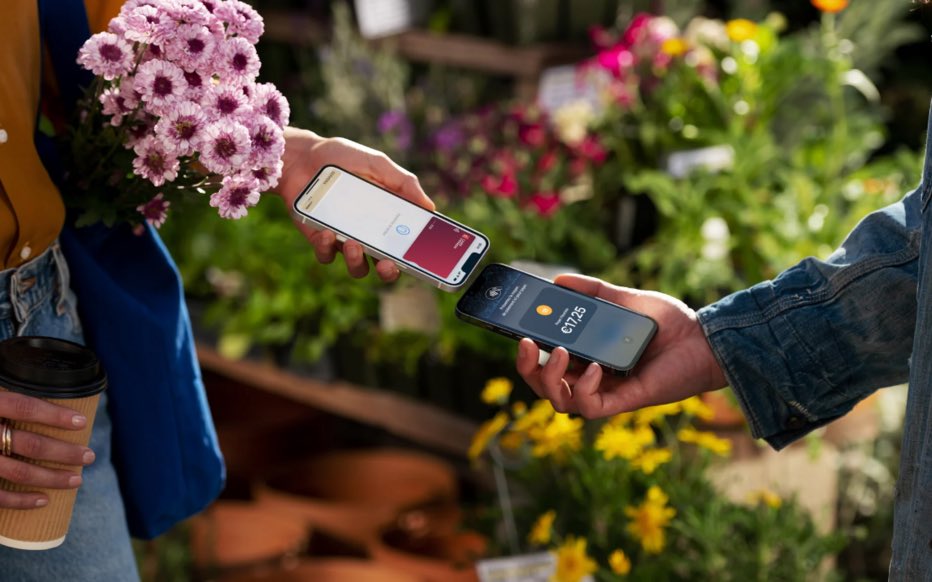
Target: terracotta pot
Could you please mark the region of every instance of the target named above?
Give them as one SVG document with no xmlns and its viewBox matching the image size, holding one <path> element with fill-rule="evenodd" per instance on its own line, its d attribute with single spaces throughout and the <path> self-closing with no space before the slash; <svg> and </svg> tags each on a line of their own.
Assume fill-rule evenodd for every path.
<svg viewBox="0 0 932 582">
<path fill-rule="evenodd" d="M 249 566 L 278 563 L 290 556 L 294 556 L 301 552 L 307 544 L 309 532 L 306 522 L 299 518 L 271 512 L 256 504 L 237 501 L 218 501 L 190 521 L 190 528 L 192 557 L 195 568 L 201 571 L 219 572 Z"/>
<path fill-rule="evenodd" d="M 487 540 L 482 536 L 473 532 L 461 532 L 419 537 L 411 537 L 397 530 L 387 530 L 382 537 L 370 545 L 370 554 L 374 560 L 400 570 L 412 573 L 427 582 L 477 582 L 478 578 L 474 563 L 486 552 Z"/>
<path fill-rule="evenodd" d="M 347 539 L 367 544 L 406 507 L 426 505 L 434 501 L 455 499 L 457 494 L 456 477 L 452 466 L 431 456 L 400 450 L 381 449 L 330 453 L 301 462 L 254 488 L 255 499 L 270 508 L 307 519 L 315 529 L 320 528 Z"/>
<path fill-rule="evenodd" d="M 325 559 L 321 560 L 303 560 L 290 567 L 272 570 L 221 577 L 217 582 L 423 582 L 416 576 L 396 570 L 384 565 L 362 560 L 334 559 Z"/>
</svg>

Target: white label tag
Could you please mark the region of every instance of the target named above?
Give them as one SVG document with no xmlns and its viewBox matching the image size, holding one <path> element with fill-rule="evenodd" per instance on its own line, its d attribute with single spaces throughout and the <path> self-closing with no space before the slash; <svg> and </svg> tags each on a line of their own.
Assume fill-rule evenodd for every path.
<svg viewBox="0 0 932 582">
<path fill-rule="evenodd" d="M 734 164 L 735 153 L 733 148 L 728 145 L 722 145 L 671 153 L 668 157 L 665 166 L 667 173 L 676 178 L 685 178 L 697 168 L 702 168 L 711 172 L 716 172 L 732 168 Z"/>
<path fill-rule="evenodd" d="M 478 561 L 477 570 L 480 582 L 548 582 L 555 572 L 556 560 L 552 554 L 544 552 L 545 553 L 532 554 Z"/>
<path fill-rule="evenodd" d="M 425 13 L 426 3 L 422 0 L 355 0 L 355 6 L 360 33 L 365 38 L 374 38 L 386 36 L 402 32 L 411 28 L 421 20 Z"/>
<path fill-rule="evenodd" d="M 551 113 L 563 106 L 579 101 L 585 101 L 597 112 L 600 105 L 598 101 L 598 93 L 596 87 L 589 81 L 589 77 L 585 75 L 579 75 L 575 64 L 546 68 L 541 74 L 538 89 L 538 104 L 544 111 Z"/>
</svg>

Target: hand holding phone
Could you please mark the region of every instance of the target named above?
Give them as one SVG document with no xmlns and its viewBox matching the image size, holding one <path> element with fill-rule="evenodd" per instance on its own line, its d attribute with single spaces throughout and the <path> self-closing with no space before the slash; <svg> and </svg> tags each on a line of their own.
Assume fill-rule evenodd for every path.
<svg viewBox="0 0 932 582">
<path fill-rule="evenodd" d="M 488 239 L 482 234 L 438 213 L 429 211 L 398 196 L 339 167 L 330 165 L 320 171 L 295 201 L 292 211 L 296 220 L 320 229 L 333 232 L 338 242 L 353 240 L 359 242 L 368 254 L 379 259 L 389 259 L 397 263 L 401 270 L 448 291 L 455 290 L 464 284 L 489 248 Z"/>
<path fill-rule="evenodd" d="M 617 287 L 594 278 L 577 275 L 561 275 L 554 282 L 565 289 L 614 304 L 623 305 L 646 315 L 657 322 L 657 332 L 644 351 L 637 366 L 625 376 L 604 373 L 599 365 L 593 364 L 580 368 L 570 367 L 570 356 L 565 348 L 556 348 L 546 364 L 538 364 L 540 350 L 531 339 L 521 339 L 516 365 L 518 371 L 538 396 L 551 401 L 556 411 L 582 414 L 587 418 L 600 418 L 649 406 L 680 401 L 707 391 L 725 387 L 727 381 L 693 310 L 677 299 L 661 293 Z"/>
</svg>

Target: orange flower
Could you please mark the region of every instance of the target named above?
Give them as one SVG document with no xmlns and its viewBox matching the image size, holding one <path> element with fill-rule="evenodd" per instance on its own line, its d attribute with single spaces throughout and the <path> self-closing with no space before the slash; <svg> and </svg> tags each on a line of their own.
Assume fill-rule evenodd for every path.
<svg viewBox="0 0 932 582">
<path fill-rule="evenodd" d="M 837 13 L 845 9 L 848 4 L 848 0 L 811 0 L 812 4 L 818 9 L 823 12 L 830 13 Z"/>
</svg>

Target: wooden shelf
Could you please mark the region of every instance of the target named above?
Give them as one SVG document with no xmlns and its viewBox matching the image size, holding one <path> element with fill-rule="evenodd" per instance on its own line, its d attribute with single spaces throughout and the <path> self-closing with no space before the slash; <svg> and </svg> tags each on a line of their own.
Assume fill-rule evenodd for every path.
<svg viewBox="0 0 932 582">
<path fill-rule="evenodd" d="M 393 434 L 441 451 L 464 457 L 476 428 L 475 423 L 435 407 L 398 394 L 343 382 L 325 382 L 298 375 L 270 364 L 248 360 L 231 360 L 222 356 L 211 347 L 198 343 L 197 354 L 203 369 L 269 393 L 285 397 L 318 410 L 381 428 Z"/>
<path fill-rule="evenodd" d="M 582 44 L 544 43 L 525 46 L 514 46 L 484 38 L 454 34 L 437 34 L 421 30 L 411 30 L 400 34 L 372 41 L 376 46 L 391 47 L 404 57 L 415 62 L 429 63 L 461 68 L 490 74 L 514 77 L 517 83 L 516 94 L 522 98 L 533 98 L 536 93 L 538 80 L 543 70 L 552 66 L 577 62 L 591 55 L 591 49 Z M 326 42 L 329 33 L 316 20 L 300 14 L 277 11 L 272 11 L 265 15 L 265 38 L 301 46 L 318 45 Z"/>
</svg>

